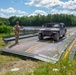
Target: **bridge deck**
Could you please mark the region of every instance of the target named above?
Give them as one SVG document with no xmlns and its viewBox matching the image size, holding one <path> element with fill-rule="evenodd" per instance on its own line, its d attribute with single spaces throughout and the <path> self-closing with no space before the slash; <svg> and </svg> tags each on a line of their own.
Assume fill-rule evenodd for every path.
<svg viewBox="0 0 76 75">
<path fill-rule="evenodd" d="M 4 47 L 5 48 L 0 49 L 2 51 L 11 53 L 25 56 L 30 57 L 41 60 L 46 62 L 50 62 L 55 63 L 59 60 L 62 55 L 62 54 L 70 44 L 70 42 L 71 44 L 75 37 L 76 32 L 75 34 L 75 32 L 71 32 L 73 33 L 70 33 L 70 37 L 68 34 L 66 37 L 60 39 L 60 41 L 56 42 L 55 42 L 51 39 L 46 37 L 46 38 L 43 39 L 45 40 L 39 41 L 37 36 L 32 37 L 28 38 L 22 39 L 19 40 L 19 45 L 15 45 L 14 42 L 15 41 L 9 41 L 11 42 Z"/>
</svg>

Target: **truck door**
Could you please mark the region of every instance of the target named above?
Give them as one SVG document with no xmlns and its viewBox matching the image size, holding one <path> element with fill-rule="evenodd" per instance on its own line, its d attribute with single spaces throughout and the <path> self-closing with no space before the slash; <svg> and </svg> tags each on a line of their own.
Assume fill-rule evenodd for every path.
<svg viewBox="0 0 76 75">
<path fill-rule="evenodd" d="M 63 36 L 64 32 L 64 28 L 62 24 L 60 24 L 60 36 Z"/>
</svg>

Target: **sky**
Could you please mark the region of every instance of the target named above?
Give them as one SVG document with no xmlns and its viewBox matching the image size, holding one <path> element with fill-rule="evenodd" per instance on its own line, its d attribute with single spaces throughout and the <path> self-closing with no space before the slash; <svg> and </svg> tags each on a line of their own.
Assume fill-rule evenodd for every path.
<svg viewBox="0 0 76 75">
<path fill-rule="evenodd" d="M 72 14 L 76 16 L 76 0 L 0 0 L 0 17 L 8 18 L 12 16 L 20 16 L 18 17 L 25 16 L 31 16 L 32 15 L 33 16 L 39 14 L 43 15 L 54 14 Z"/>
</svg>

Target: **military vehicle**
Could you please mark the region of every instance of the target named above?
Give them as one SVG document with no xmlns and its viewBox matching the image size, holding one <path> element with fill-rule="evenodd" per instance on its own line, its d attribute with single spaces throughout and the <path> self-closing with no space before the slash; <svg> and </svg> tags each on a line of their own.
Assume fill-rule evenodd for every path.
<svg viewBox="0 0 76 75">
<path fill-rule="evenodd" d="M 40 29 L 39 28 L 38 35 L 39 40 L 44 40 L 42 39 L 46 36 L 49 36 L 55 40 L 53 41 L 59 41 L 60 37 L 65 37 L 66 35 L 67 30 L 66 29 L 64 23 L 47 23 L 41 26 L 43 27 Z"/>
</svg>

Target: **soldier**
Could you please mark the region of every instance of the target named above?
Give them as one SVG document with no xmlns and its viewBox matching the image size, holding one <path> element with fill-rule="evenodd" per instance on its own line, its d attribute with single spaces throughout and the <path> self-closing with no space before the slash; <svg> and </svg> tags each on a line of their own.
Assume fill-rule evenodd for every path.
<svg viewBox="0 0 76 75">
<path fill-rule="evenodd" d="M 15 38 L 15 44 L 19 44 L 18 39 L 19 41 L 19 34 L 20 28 L 19 21 L 17 21 L 15 26 L 14 26 Z"/>
</svg>

